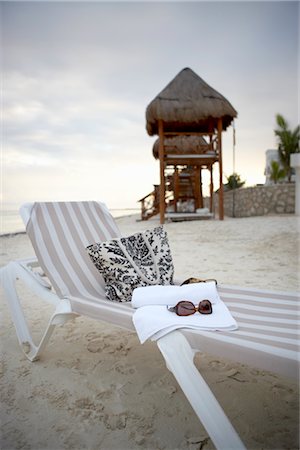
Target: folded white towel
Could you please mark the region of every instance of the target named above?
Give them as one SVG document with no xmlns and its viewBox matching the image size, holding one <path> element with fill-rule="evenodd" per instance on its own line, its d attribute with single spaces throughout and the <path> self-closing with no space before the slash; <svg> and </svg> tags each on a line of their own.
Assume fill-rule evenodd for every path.
<svg viewBox="0 0 300 450">
<path fill-rule="evenodd" d="M 187 284 L 182 286 L 168 285 L 158 285 L 135 288 L 132 297 L 132 306 L 135 308 L 140 308 L 141 306 L 158 305 L 165 305 L 174 306 L 181 300 L 189 300 L 197 305 L 202 299 L 209 299 L 213 305 L 214 304 L 220 301 L 220 298 L 214 281 L 210 282 L 207 282 Z"/>
<path fill-rule="evenodd" d="M 178 316 L 174 313 L 169 311 L 166 306 L 158 305 L 144 306 L 137 309 L 133 315 L 133 322 L 141 343 L 143 343 L 148 339 L 156 340 L 168 333 L 176 329 L 184 328 L 197 329 L 207 331 L 231 331 L 237 329 L 237 324 L 225 304 L 220 300 L 219 302 L 213 305 L 213 313 L 209 315 L 202 315 L 197 312 L 191 316 L 184 317 L 182 316 Z"/>
</svg>

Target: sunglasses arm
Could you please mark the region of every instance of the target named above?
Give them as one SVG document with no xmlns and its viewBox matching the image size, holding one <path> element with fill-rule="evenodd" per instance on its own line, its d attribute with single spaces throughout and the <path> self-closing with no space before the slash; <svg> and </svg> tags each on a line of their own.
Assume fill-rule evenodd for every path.
<svg viewBox="0 0 300 450">
<path fill-rule="evenodd" d="M 173 374 L 201 422 L 218 450 L 223 450 L 225 447 L 232 450 L 247 450 L 210 389 L 194 364 L 194 352 L 184 335 L 178 331 L 174 331 L 156 340 L 157 344 L 166 362 L 167 367 Z"/>
</svg>

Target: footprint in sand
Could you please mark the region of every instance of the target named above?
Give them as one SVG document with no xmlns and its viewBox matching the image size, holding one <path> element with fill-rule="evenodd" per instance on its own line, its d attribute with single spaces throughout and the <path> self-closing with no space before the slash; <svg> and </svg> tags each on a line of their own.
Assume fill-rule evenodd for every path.
<svg viewBox="0 0 300 450">
<path fill-rule="evenodd" d="M 83 419 L 92 418 L 100 418 L 104 409 L 104 405 L 103 404 L 99 402 L 95 402 L 87 397 L 83 397 L 76 400 L 73 405 L 70 409 L 72 414 L 79 416 Z"/>
<path fill-rule="evenodd" d="M 127 417 L 127 412 L 123 412 L 125 413 L 117 414 L 106 414 L 103 419 L 104 424 L 106 428 L 113 431 L 117 429 L 121 430 L 125 428 L 126 427 Z"/>
<path fill-rule="evenodd" d="M 90 340 L 90 341 L 87 346 L 88 351 L 92 353 L 100 353 L 103 351 L 106 346 L 106 345 L 103 339 L 101 338 L 97 338 Z"/>
<path fill-rule="evenodd" d="M 136 369 L 132 366 L 120 363 L 121 362 L 118 362 L 111 368 L 121 374 L 126 375 L 133 375 L 136 371 Z"/>
<path fill-rule="evenodd" d="M 113 354 L 120 354 L 126 357 L 131 348 L 131 345 L 129 345 L 127 339 L 120 340 L 119 336 L 111 335 L 98 336 L 93 337 L 89 336 L 88 341 L 87 348 L 89 352 L 96 353 L 101 353 L 103 352 Z"/>
</svg>

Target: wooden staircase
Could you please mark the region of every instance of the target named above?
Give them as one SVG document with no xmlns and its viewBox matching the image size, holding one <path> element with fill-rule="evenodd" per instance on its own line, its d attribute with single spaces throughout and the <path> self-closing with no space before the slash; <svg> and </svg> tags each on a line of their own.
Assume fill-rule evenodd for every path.
<svg viewBox="0 0 300 450">
<path fill-rule="evenodd" d="M 147 220 L 159 213 L 159 185 L 154 185 L 154 190 L 138 201 L 141 202 L 141 220 Z"/>
</svg>

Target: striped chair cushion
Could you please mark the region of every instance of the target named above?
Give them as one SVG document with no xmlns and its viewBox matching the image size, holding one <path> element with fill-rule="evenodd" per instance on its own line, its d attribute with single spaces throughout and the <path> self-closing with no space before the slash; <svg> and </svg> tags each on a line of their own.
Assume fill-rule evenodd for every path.
<svg viewBox="0 0 300 450">
<path fill-rule="evenodd" d="M 120 233 L 110 213 L 104 204 L 93 201 L 86 202 L 44 202 L 34 204 L 26 230 L 42 268 L 52 284 L 57 294 L 61 298 L 79 297 L 94 301 L 95 299 L 105 297 L 104 288 L 105 284 L 101 275 L 94 266 L 86 252 L 86 247 L 92 243 L 111 239 L 116 237 L 120 237 Z"/>
</svg>

